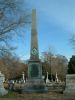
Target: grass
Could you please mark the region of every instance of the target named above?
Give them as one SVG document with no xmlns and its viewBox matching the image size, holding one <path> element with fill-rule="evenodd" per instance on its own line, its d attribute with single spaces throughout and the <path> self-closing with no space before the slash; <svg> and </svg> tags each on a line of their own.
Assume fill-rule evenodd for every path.
<svg viewBox="0 0 75 100">
<path fill-rule="evenodd" d="M 75 96 L 70 96 L 72 95 L 68 96 L 61 93 L 50 92 L 46 93 L 33 93 L 29 94 L 23 93 L 25 94 L 20 94 L 16 92 L 12 92 L 10 90 L 8 94 L 4 96 L 0 96 L 0 100 L 75 100 Z"/>
<path fill-rule="evenodd" d="M 3 96 L 0 96 L 0 100 L 75 100 L 75 96 L 69 95 L 65 95 L 62 93 L 53 92 L 43 93 L 32 93 L 26 94 L 28 93 L 21 94 L 19 91 L 19 90 L 15 92 L 9 91 L 7 95 Z M 16 87 L 18 88 L 20 86 L 17 85 Z M 7 86 L 7 85 L 6 84 L 6 86 Z"/>
</svg>

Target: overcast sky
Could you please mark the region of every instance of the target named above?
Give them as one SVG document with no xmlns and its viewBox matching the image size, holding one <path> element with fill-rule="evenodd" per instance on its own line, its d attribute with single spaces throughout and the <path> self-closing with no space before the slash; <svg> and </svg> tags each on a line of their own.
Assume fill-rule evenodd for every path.
<svg viewBox="0 0 75 100">
<path fill-rule="evenodd" d="M 50 46 L 54 48 L 56 50 L 54 50 L 56 54 L 60 54 L 66 56 L 68 58 L 70 58 L 74 53 L 70 44 L 69 45 L 69 40 L 72 34 L 75 34 L 75 0 L 36 0 L 38 1 L 34 0 L 27 0 L 27 2 L 29 5 L 31 9 L 36 8 L 37 18 L 37 28 L 39 44 L 39 50 L 40 54 L 48 49 Z M 31 32 L 32 31 L 28 30 L 25 35 L 25 40 L 23 44 L 19 44 L 19 47 L 18 52 L 19 56 L 23 57 L 24 59 L 29 58 L 30 50 L 30 36 Z M 25 48 L 24 46 L 25 44 Z"/>
</svg>

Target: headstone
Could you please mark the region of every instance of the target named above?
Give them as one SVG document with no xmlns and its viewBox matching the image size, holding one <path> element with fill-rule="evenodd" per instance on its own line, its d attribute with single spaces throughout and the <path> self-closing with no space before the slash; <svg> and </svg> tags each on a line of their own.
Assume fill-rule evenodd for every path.
<svg viewBox="0 0 75 100">
<path fill-rule="evenodd" d="M 5 79 L 4 73 L 3 75 L 0 71 L 0 95 L 2 96 L 7 94 L 8 92 L 9 91 L 5 90 L 3 83 Z"/>
<path fill-rule="evenodd" d="M 22 75 L 22 79 L 25 80 L 24 73 L 23 71 Z"/>
<path fill-rule="evenodd" d="M 56 71 L 56 75 L 55 80 L 57 83 L 59 81 L 58 76 Z"/>
<path fill-rule="evenodd" d="M 75 74 L 69 74 L 67 75 L 66 76 L 66 85 L 64 93 L 67 94 L 72 94 L 70 95 L 75 94 Z"/>
<path fill-rule="evenodd" d="M 48 78 L 48 71 L 47 73 L 46 84 L 50 83 L 49 79 Z"/>
<path fill-rule="evenodd" d="M 36 11 L 34 8 L 32 11 L 32 21 L 31 36 L 31 47 L 30 54 L 30 58 L 28 62 L 28 79 L 26 83 L 25 82 L 25 87 L 23 87 L 22 92 L 31 92 L 29 93 L 34 92 L 47 92 L 47 90 L 44 80 L 42 78 L 42 67 L 41 62 L 39 58 L 38 42 L 37 36 L 36 23 Z"/>
<path fill-rule="evenodd" d="M 14 82 L 15 84 L 14 80 L 10 80 L 8 84 L 9 86 L 9 90 L 13 91 L 14 89 Z"/>
<path fill-rule="evenodd" d="M 25 75 L 23 71 L 22 76 L 23 83 L 25 83 Z"/>
</svg>

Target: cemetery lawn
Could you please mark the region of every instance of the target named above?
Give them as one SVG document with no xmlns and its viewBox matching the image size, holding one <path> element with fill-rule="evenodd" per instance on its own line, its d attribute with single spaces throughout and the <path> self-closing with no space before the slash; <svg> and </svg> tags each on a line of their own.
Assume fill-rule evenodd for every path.
<svg viewBox="0 0 75 100">
<path fill-rule="evenodd" d="M 33 93 L 29 94 L 23 93 L 25 94 L 20 94 L 16 92 L 9 92 L 8 94 L 4 96 L 0 96 L 0 100 L 75 100 L 75 96 L 74 95 L 72 96 L 73 95 L 68 95 L 68 96 L 61 93 L 50 92 L 46 93 Z"/>
</svg>

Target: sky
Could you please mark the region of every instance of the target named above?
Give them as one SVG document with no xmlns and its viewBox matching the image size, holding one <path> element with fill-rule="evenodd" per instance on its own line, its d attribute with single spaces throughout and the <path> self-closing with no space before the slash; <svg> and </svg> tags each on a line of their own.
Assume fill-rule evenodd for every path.
<svg viewBox="0 0 75 100">
<path fill-rule="evenodd" d="M 37 23 L 38 40 L 39 48 L 39 52 L 41 56 L 41 53 L 47 51 L 49 47 L 52 47 L 54 50 L 55 54 L 59 54 L 65 56 L 69 59 L 74 54 L 74 50 L 73 50 L 71 45 L 69 41 L 70 37 L 71 39 L 72 34 L 75 34 L 75 0 L 36 0 L 38 1 L 34 0 L 27 0 L 27 3 L 31 9 L 36 9 L 37 21 L 36 19 Z M 24 40 L 21 41 L 23 42 L 18 42 L 18 46 L 19 45 L 17 50 L 17 54 L 23 59 L 29 59 L 30 53 L 30 46 L 31 30 L 31 25 L 30 28 L 25 31 L 25 36 Z"/>
</svg>

